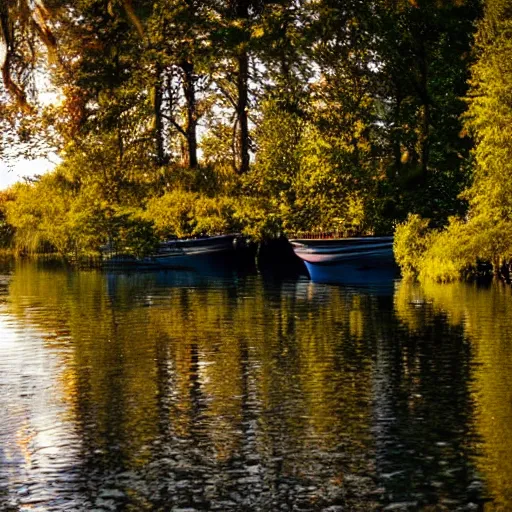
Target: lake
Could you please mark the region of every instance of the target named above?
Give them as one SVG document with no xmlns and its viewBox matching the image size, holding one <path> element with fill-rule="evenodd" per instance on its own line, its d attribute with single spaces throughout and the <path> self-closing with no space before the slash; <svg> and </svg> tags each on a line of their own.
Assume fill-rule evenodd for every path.
<svg viewBox="0 0 512 512">
<path fill-rule="evenodd" d="M 201 275 L 192 272 L 110 273 L 49 268 L 33 263 L 4 262 L 0 267 L 0 511 L 26 511 L 320 511 L 423 510 L 427 511 L 512 510 L 512 295 L 510 287 L 461 284 L 423 286 L 397 281 L 377 290 L 313 284 L 304 276 L 285 279 L 254 274 Z"/>
</svg>

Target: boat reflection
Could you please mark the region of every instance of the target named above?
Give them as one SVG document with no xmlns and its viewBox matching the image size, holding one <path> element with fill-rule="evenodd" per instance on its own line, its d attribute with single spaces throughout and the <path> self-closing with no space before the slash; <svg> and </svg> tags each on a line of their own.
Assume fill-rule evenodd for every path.
<svg viewBox="0 0 512 512">
<path fill-rule="evenodd" d="M 2 319 L 17 336 L 17 349 L 2 352 L 2 374 L 5 419 L 0 425 L 3 454 L 0 463 L 0 504 L 22 505 L 20 478 L 31 478 L 30 502 L 60 512 L 72 501 L 80 509 L 169 510 L 175 508 L 234 510 L 324 509 L 341 505 L 352 511 L 382 510 L 391 507 L 454 509 L 482 505 L 487 498 L 506 508 L 512 503 L 505 484 L 512 474 L 509 464 L 510 416 L 508 378 L 512 373 L 507 347 L 512 326 L 509 313 L 510 297 L 503 291 L 468 290 L 464 288 L 420 289 L 406 283 L 394 283 L 394 293 L 378 294 L 364 287 L 318 284 L 305 278 L 264 280 L 259 275 L 212 276 L 175 271 L 136 273 L 71 272 L 18 264 L 0 299 Z M 55 435 L 46 434 L 34 400 L 44 404 L 50 418 L 56 420 Z M 15 451 L 19 437 L 28 457 L 18 457 L 14 466 L 7 458 L 7 451 Z M 66 457 L 58 451 L 47 457 L 38 456 L 42 444 L 66 447 Z M 22 362 L 35 357 L 47 371 L 24 372 Z M 40 399 L 29 390 L 45 390 L 45 399 Z"/>
</svg>

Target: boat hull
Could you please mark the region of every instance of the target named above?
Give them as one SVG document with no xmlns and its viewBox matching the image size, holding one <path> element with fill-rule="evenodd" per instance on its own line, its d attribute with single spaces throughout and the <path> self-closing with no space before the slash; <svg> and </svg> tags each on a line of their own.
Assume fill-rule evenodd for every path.
<svg viewBox="0 0 512 512">
<path fill-rule="evenodd" d="M 300 239 L 289 240 L 296 255 L 304 261 L 312 281 L 322 283 L 337 283 L 372 286 L 392 281 L 398 276 L 398 268 L 395 262 L 393 252 L 393 237 L 361 237 L 359 238 L 335 239 L 318 240 Z"/>
<path fill-rule="evenodd" d="M 204 238 L 169 241 L 161 244 L 158 251 L 154 254 L 141 258 L 121 256 L 112 256 L 104 260 L 104 265 L 109 268 L 116 267 L 131 267 L 145 269 L 185 269 L 200 270 L 212 268 L 218 265 L 231 262 L 235 255 L 236 249 L 236 235 L 226 235 Z"/>
</svg>

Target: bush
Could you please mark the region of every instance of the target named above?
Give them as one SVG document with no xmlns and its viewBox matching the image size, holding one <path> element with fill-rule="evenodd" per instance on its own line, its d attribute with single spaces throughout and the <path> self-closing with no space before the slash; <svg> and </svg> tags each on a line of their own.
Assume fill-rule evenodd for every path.
<svg viewBox="0 0 512 512">
<path fill-rule="evenodd" d="M 240 232 L 254 240 L 260 241 L 269 238 L 278 237 L 282 232 L 281 218 L 272 208 L 268 201 L 263 198 L 245 196 L 236 201 L 235 206 L 234 216 L 240 228 Z"/>
<path fill-rule="evenodd" d="M 198 194 L 177 189 L 166 193 L 163 196 L 154 198 L 148 201 L 145 216 L 146 220 L 153 222 L 157 234 L 160 238 L 165 239 L 175 236 L 180 237 L 188 236 L 192 234 L 194 228 L 193 211 L 194 204 Z"/>
<path fill-rule="evenodd" d="M 10 248 L 13 240 L 14 234 L 14 227 L 6 221 L 6 206 L 8 202 L 14 200 L 14 195 L 7 191 L 1 192 L 0 190 L 0 248 Z"/>
<path fill-rule="evenodd" d="M 144 216 L 146 220 L 154 223 L 156 233 L 162 240 L 174 236 L 179 237 L 224 234 L 230 232 L 236 232 L 241 229 L 241 225 L 235 214 L 236 204 L 235 200 L 227 196 L 210 197 L 197 193 L 177 189 L 169 192 L 160 197 L 151 199 L 148 203 L 146 212 Z"/>
<path fill-rule="evenodd" d="M 410 215 L 405 223 L 398 226 L 395 233 L 395 241 L 394 248 L 396 261 L 400 266 L 404 276 L 412 275 L 417 276 L 422 280 L 428 279 L 440 282 L 456 281 L 475 273 L 480 261 L 492 262 L 496 270 L 505 258 L 510 258 L 512 254 L 512 224 L 506 226 L 502 223 L 491 223 L 487 220 L 476 218 L 465 221 L 456 217 L 450 217 L 448 226 L 441 231 L 428 228 L 429 221 L 417 215 Z"/>
<path fill-rule="evenodd" d="M 121 249 L 121 251 L 137 257 L 142 257 L 152 253 L 156 248 L 159 240 L 156 235 L 153 223 L 145 218 L 142 210 L 132 209 L 128 210 L 120 210 L 114 215 L 115 229 L 115 237 L 114 242 L 115 246 Z"/>
<path fill-rule="evenodd" d="M 422 261 L 425 252 L 430 245 L 432 240 L 432 233 L 429 229 L 429 219 L 425 219 L 416 214 L 409 214 L 407 220 L 396 227 L 394 238 L 394 251 L 395 259 L 401 269 L 402 275 L 406 276 L 414 276 L 418 275 L 422 265 Z"/>
<path fill-rule="evenodd" d="M 442 231 L 435 231 L 430 234 L 429 244 L 421 260 L 419 272 L 420 279 L 428 278 L 440 282 L 449 282 L 459 280 L 470 272 L 471 268 L 476 267 L 477 255 L 475 251 L 474 242 L 471 226 L 455 217 L 449 218 L 449 225 Z"/>
</svg>

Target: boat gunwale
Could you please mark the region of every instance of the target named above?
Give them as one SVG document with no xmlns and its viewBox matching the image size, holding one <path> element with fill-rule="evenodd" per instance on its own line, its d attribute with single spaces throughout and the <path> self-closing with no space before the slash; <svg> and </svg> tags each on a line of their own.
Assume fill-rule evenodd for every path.
<svg viewBox="0 0 512 512">
<path fill-rule="evenodd" d="M 289 238 L 288 241 L 292 244 L 313 245 L 322 244 L 320 243 L 331 244 L 345 242 L 351 243 L 358 242 L 370 242 L 393 241 L 394 237 L 392 234 L 387 236 L 371 236 L 357 237 L 335 238 Z"/>
<path fill-rule="evenodd" d="M 363 250 L 367 251 L 372 249 L 387 248 L 392 247 L 392 242 L 383 241 L 381 242 L 377 242 L 373 244 L 350 244 L 341 246 L 333 245 L 314 245 L 314 246 L 302 244 L 297 244 L 293 245 L 295 251 L 312 252 L 347 252 L 357 250 Z"/>
</svg>

